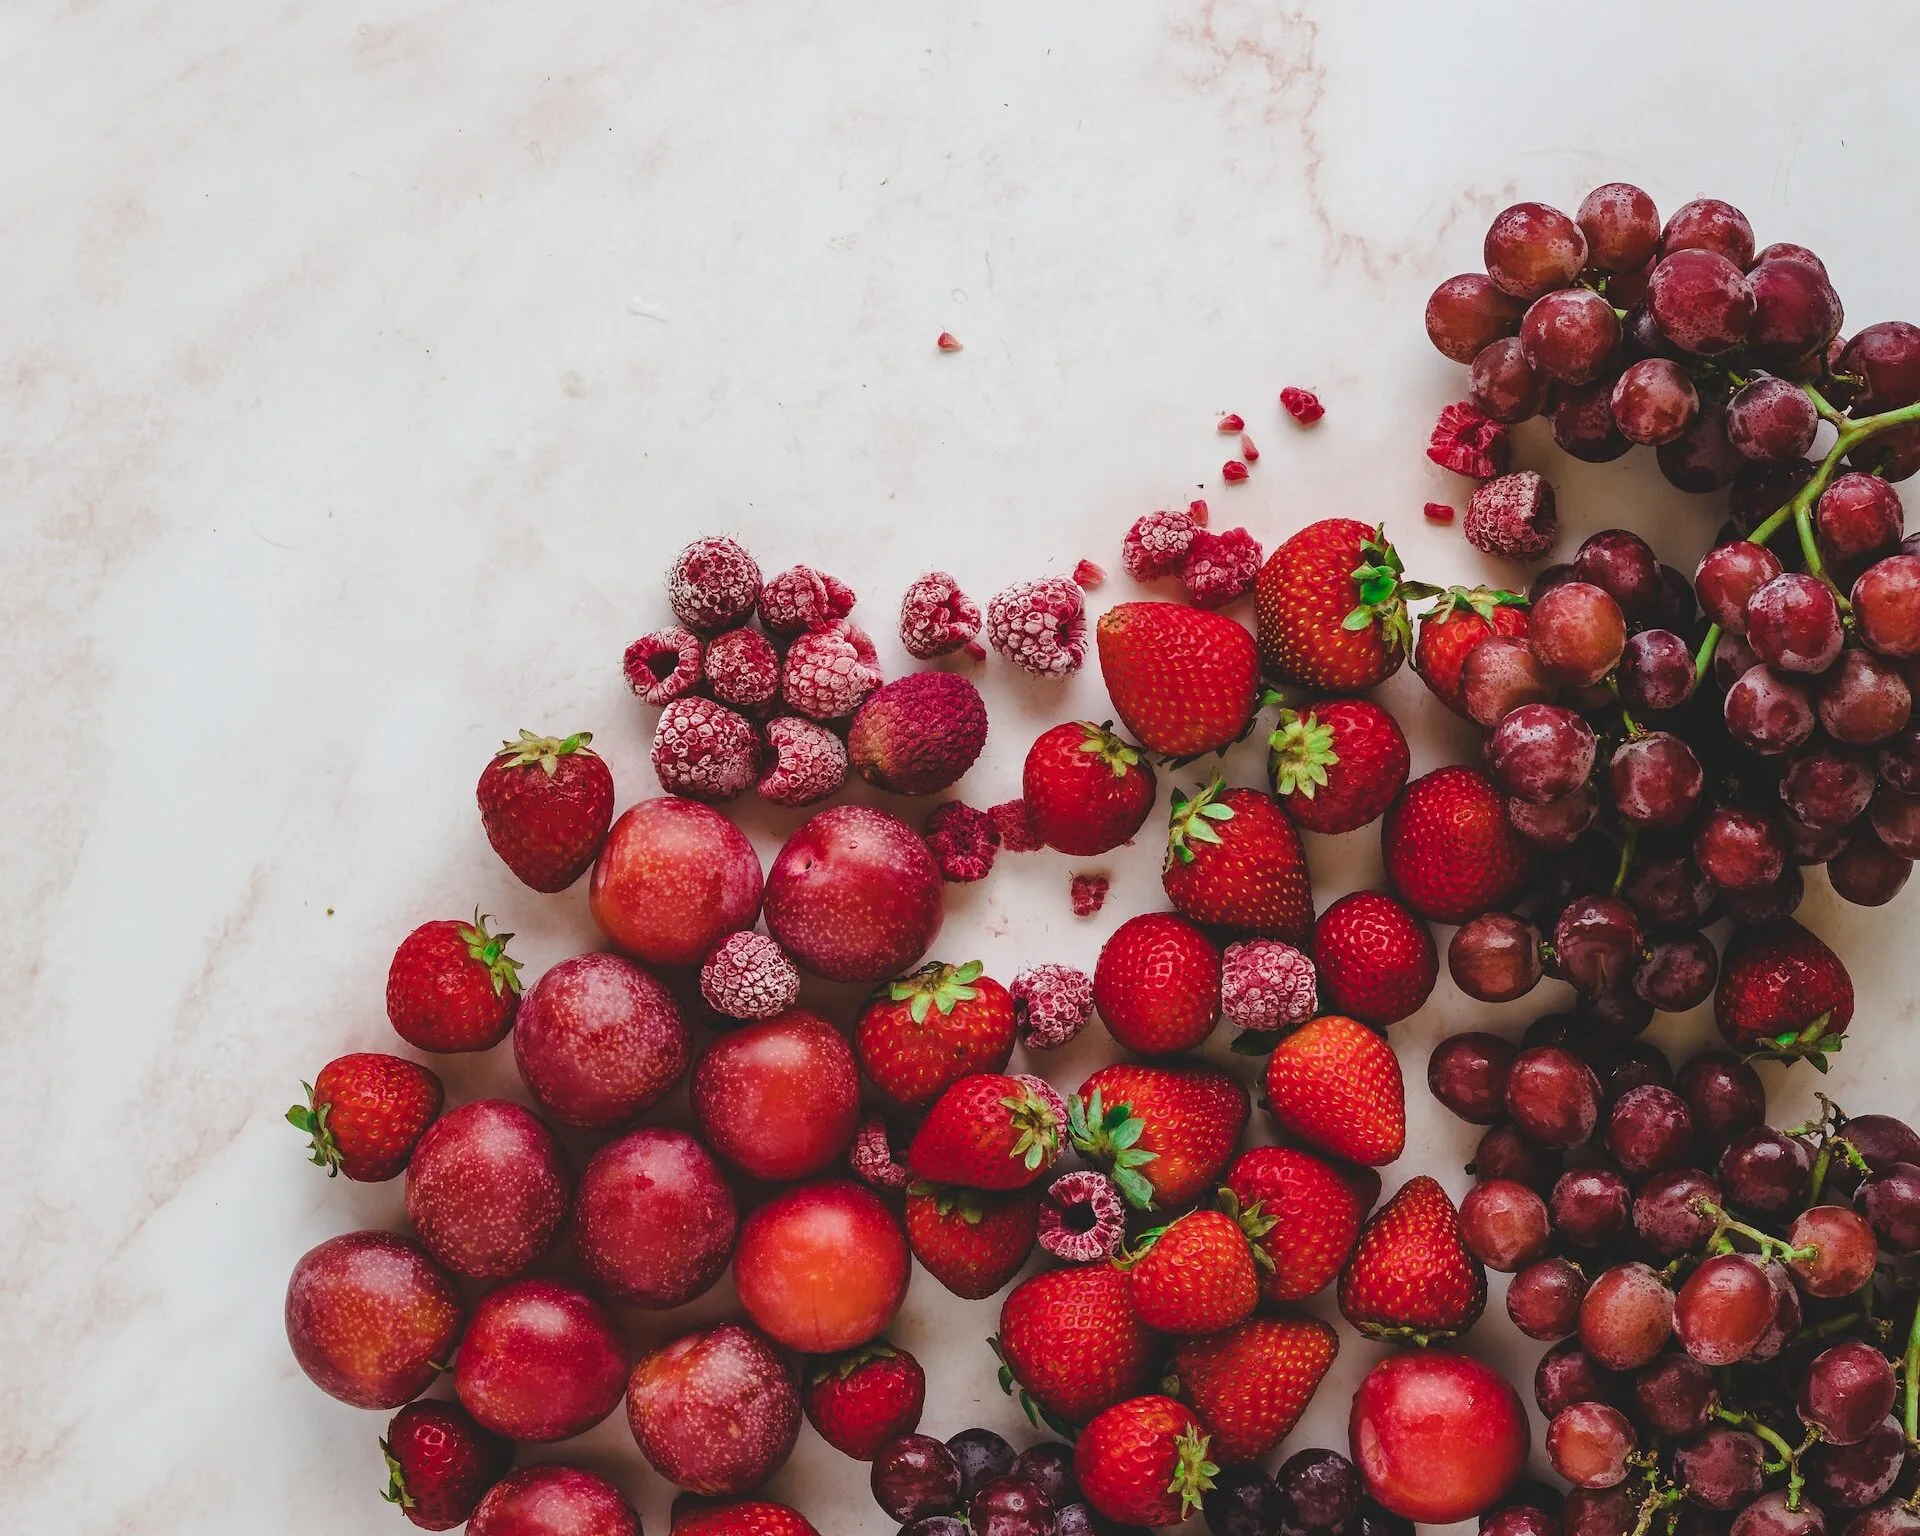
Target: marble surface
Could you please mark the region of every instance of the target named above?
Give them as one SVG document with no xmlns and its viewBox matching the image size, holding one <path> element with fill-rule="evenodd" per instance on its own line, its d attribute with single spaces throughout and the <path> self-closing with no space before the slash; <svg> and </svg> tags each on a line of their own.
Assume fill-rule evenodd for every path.
<svg viewBox="0 0 1920 1536">
<path fill-rule="evenodd" d="M 1828 29 L 1802 5 L 1423 6 L 1188 0 L 1094 6 L 821 4 L 448 5 L 15 0 L 0 9 L 0 566 L 0 687 L 13 746 L 0 789 L 9 871 L 0 910 L 17 981 L 0 1084 L 0 1516 L 13 1531 L 236 1533 L 288 1525 L 389 1532 L 372 1416 L 325 1399 L 298 1374 L 281 1337 L 281 1290 L 295 1257 L 328 1234 L 399 1221 L 399 1192 L 320 1179 L 279 1117 L 299 1081 L 343 1049 L 387 1047 L 382 978 L 394 942 L 416 922 L 485 907 L 515 931 L 530 973 L 594 943 L 582 888 L 538 899 L 510 880 L 480 836 L 471 785 L 492 746 L 518 726 L 595 729 L 627 802 L 652 792 L 645 711 L 620 686 L 620 648 L 666 615 L 659 573 L 693 532 L 734 531 L 773 569 L 804 558 L 850 580 L 893 668 L 892 606 L 919 570 L 947 566 L 977 595 L 1088 556 L 1117 569 L 1119 534 L 1138 512 L 1201 494 L 1268 544 L 1318 514 L 1387 517 L 1412 568 L 1443 580 L 1484 574 L 1456 532 L 1423 524 L 1420 503 L 1464 492 L 1421 456 L 1427 424 L 1462 382 L 1420 333 L 1427 289 L 1475 260 L 1486 217 L 1519 194 L 1570 204 L 1593 182 L 1631 176 L 1669 206 L 1706 190 L 1743 204 L 1761 233 L 1820 248 L 1857 323 L 1912 313 L 1920 209 L 1904 194 L 1917 111 L 1901 71 L 1920 43 L 1920 14 L 1881 5 Z M 1043 957 L 1088 963 L 1108 930 L 1157 898 L 1152 837 L 1109 862 L 1114 900 L 1093 922 L 1068 915 L 1065 859 L 1009 856 L 986 885 L 953 892 L 942 952 L 1006 976 Z M 1913 894 L 1879 912 L 1845 912 L 1816 878 L 1804 914 L 1852 963 L 1861 1017 L 1832 1081 L 1855 1108 L 1912 1105 Z M 1017 1425 L 982 1345 L 997 1304 L 957 1304 L 920 1276 L 894 1334 L 932 1373 L 928 1429 Z M 1519 456 L 1557 479 L 1569 535 L 1626 522 L 1690 565 L 1719 513 L 1667 490 L 1644 457 L 1578 470 L 1528 432 Z M 1471 1140 L 1417 1086 L 1432 1041 L 1470 1023 L 1516 1028 L 1555 997 L 1477 1009 L 1445 983 L 1394 1036 L 1413 1075 L 1411 1142 L 1388 1182 L 1431 1167 L 1458 1193 Z M 959 792 L 979 804 L 1013 795 L 1025 745 L 1047 722 L 1104 710 L 1097 674 L 1051 687 L 984 666 L 994 736 Z M 808 1432 L 774 1487 L 832 1536 L 884 1532 L 860 1474 Z M 616 1418 L 562 1452 L 612 1473 L 663 1532 L 668 1494 Z M 1466 752 L 1470 736 L 1403 674 L 1381 691 L 1410 727 L 1418 771 Z M 1294 1444 L 1341 1443 L 1348 1392 L 1375 1352 L 1352 1337 Z M 1311 841 L 1320 901 L 1379 877 L 1376 836 Z M 1245 487 L 1222 488 L 1213 412 L 1241 410 L 1266 455 Z M 1471 1345 L 1519 1373 L 1534 1359 L 1496 1303 Z M 680 1315 L 628 1318 L 636 1347 L 732 1307 L 727 1284 Z M 446 1065 L 457 1098 L 514 1087 L 506 1057 Z M 1317 387 L 1330 414 L 1302 434 L 1272 404 L 1282 383 Z M 1074 1083 L 1107 1049 L 1098 1029 L 1044 1069 Z M 794 819 L 755 810 L 746 819 L 768 854 Z M 1773 1078 L 1782 1115 L 1808 1101 L 1806 1074 Z M 1659 1024 L 1664 1045 L 1701 1036 L 1699 1016 Z"/>
</svg>

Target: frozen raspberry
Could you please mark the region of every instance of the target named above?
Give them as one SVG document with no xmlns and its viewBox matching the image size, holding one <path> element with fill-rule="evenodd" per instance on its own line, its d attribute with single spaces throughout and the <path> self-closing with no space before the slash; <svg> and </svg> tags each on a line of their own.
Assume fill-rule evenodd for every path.
<svg viewBox="0 0 1920 1536">
<path fill-rule="evenodd" d="M 799 975 L 793 962 L 773 939 L 763 934 L 743 930 L 726 937 L 708 956 L 699 975 L 701 995 L 716 1012 L 738 1021 L 770 1018 L 789 1008 L 798 997 Z"/>
<path fill-rule="evenodd" d="M 957 800 L 943 803 L 935 808 L 926 821 L 922 836 L 947 882 L 970 883 L 984 878 L 990 871 L 998 850 L 999 836 L 989 815 Z"/>
<path fill-rule="evenodd" d="M 931 571 L 917 579 L 903 596 L 900 619 L 900 635 L 907 652 L 918 659 L 930 659 L 965 647 L 980 630 L 981 614 L 978 605 L 961 591 L 951 575 L 943 571 Z"/>
<path fill-rule="evenodd" d="M 771 764 L 756 786 L 761 797 L 770 803 L 797 808 L 815 803 L 838 791 L 846 779 L 848 762 L 845 746 L 833 732 L 810 720 L 785 715 L 770 721 L 766 728 L 766 742 Z"/>
<path fill-rule="evenodd" d="M 1325 407 L 1313 392 L 1289 385 L 1281 390 L 1279 398 L 1282 406 L 1294 420 L 1302 425 L 1310 425 L 1325 416 Z"/>
<path fill-rule="evenodd" d="M 1198 531 L 1196 523 L 1187 511 L 1168 509 L 1148 513 L 1135 521 L 1123 540 L 1123 566 L 1136 580 L 1148 581 L 1171 575 L 1178 571 Z"/>
<path fill-rule="evenodd" d="M 848 615 L 854 605 L 855 594 L 836 578 L 804 565 L 797 565 L 772 577 L 761 590 L 759 601 L 761 619 L 771 633 L 784 638 L 821 627 Z"/>
<path fill-rule="evenodd" d="M 749 709 L 767 703 L 778 691 L 782 664 L 770 641 L 756 629 L 741 627 L 724 632 L 707 646 L 703 667 L 707 685 L 714 697 L 728 704 Z"/>
<path fill-rule="evenodd" d="M 1467 541 L 1483 553 L 1516 561 L 1526 561 L 1542 557 L 1552 549 L 1557 532 L 1556 502 L 1552 486 L 1535 471 L 1520 471 L 1494 478 L 1476 488 L 1468 502 L 1463 528 Z"/>
<path fill-rule="evenodd" d="M 1262 559 L 1262 548 L 1243 527 L 1216 533 L 1198 529 L 1181 568 L 1181 578 L 1194 605 L 1213 610 L 1222 607 L 1252 590 Z"/>
<path fill-rule="evenodd" d="M 925 671 L 907 675 L 881 687 L 859 707 L 848 734 L 848 752 L 855 769 L 869 782 L 900 795 L 927 795 L 948 788 L 968 771 L 984 746 L 988 732 L 988 713 L 977 688 L 968 678 L 951 672 Z"/>
<path fill-rule="evenodd" d="M 883 681 L 871 639 L 857 626 L 843 620 L 796 638 L 786 655 L 781 688 L 786 704 L 797 714 L 817 721 L 848 717 Z"/>
<path fill-rule="evenodd" d="M 886 1120 L 878 1110 L 867 1112 L 860 1123 L 848 1152 L 849 1166 L 856 1177 L 871 1187 L 884 1192 L 904 1191 L 910 1181 L 910 1172 L 892 1142 Z"/>
<path fill-rule="evenodd" d="M 1310 1020 L 1317 1011 L 1317 985 L 1314 964 L 1300 949 L 1273 939 L 1251 939 L 1230 944 L 1224 952 L 1222 974 L 1222 1012 L 1229 1024 L 1241 1030 L 1268 1031 Z"/>
<path fill-rule="evenodd" d="M 703 632 L 721 630 L 739 622 L 754 610 L 761 588 L 761 572 L 750 554 L 733 539 L 723 536 L 706 536 L 686 546 L 673 563 L 668 576 L 668 596 L 675 615 L 688 628 Z"/>
<path fill-rule="evenodd" d="M 1125 1232 L 1125 1206 L 1114 1180 L 1095 1170 L 1076 1170 L 1055 1178 L 1045 1194 L 1039 1214 L 1038 1241 L 1047 1252 L 1068 1263 L 1085 1264 L 1110 1258 L 1118 1252 Z"/>
<path fill-rule="evenodd" d="M 1069 1109 L 1065 1099 L 1056 1088 L 1044 1078 L 1028 1073 L 1013 1073 L 1012 1080 L 1026 1087 L 1033 1095 L 1052 1110 L 1060 1126 L 1064 1128 L 1069 1124 Z"/>
<path fill-rule="evenodd" d="M 1031 674 L 1060 679 L 1077 671 L 1085 660 L 1087 649 L 1084 596 L 1080 588 L 1067 578 L 1049 577 L 1015 584 L 995 596 L 989 603 L 987 621 L 989 640 L 1002 657 Z"/>
<path fill-rule="evenodd" d="M 661 706 L 692 691 L 701 680 L 704 652 L 702 641 L 689 630 L 670 625 L 633 641 L 623 655 L 623 672 L 630 689 L 648 704 Z"/>
<path fill-rule="evenodd" d="M 1015 1027 L 1027 1049 L 1043 1050 L 1061 1047 L 1076 1037 L 1089 1022 L 1093 1009 L 1092 980 L 1084 971 L 1062 964 L 1047 963 L 1025 969 L 1014 978 L 1008 989 L 1014 1005 Z"/>
<path fill-rule="evenodd" d="M 1468 401 L 1458 401 L 1443 408 L 1432 430 L 1427 455 L 1429 459 L 1445 468 L 1476 479 L 1489 479 L 1505 470 L 1510 452 L 1510 432 L 1508 427 L 1489 418 Z"/>
<path fill-rule="evenodd" d="M 1010 852 L 1037 852 L 1046 846 L 1034 825 L 1030 808 L 1024 799 L 1016 799 L 993 805 L 988 811 L 1000 843 Z"/>
<path fill-rule="evenodd" d="M 713 803 L 733 798 L 753 782 L 758 766 L 758 744 L 753 726 L 742 715 L 711 699 L 687 695 L 668 704 L 659 719 L 651 750 L 651 762 L 661 785 L 668 793 Z"/>
<path fill-rule="evenodd" d="M 1102 567 L 1088 560 L 1082 559 L 1077 563 L 1073 573 L 1073 581 L 1084 590 L 1093 590 L 1102 585 L 1106 578 L 1106 572 Z"/>
<path fill-rule="evenodd" d="M 1070 900 L 1073 913 L 1077 918 L 1088 918 L 1097 914 L 1103 906 L 1111 883 L 1106 875 L 1077 873 L 1070 878 Z"/>
</svg>

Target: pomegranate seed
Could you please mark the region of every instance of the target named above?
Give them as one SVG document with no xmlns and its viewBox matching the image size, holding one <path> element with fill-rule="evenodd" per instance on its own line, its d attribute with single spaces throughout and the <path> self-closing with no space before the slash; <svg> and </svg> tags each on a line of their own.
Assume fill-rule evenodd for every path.
<svg viewBox="0 0 1920 1536">
<path fill-rule="evenodd" d="M 1456 514 L 1455 508 L 1445 503 L 1435 502 L 1427 502 L 1423 509 L 1425 517 L 1436 524 L 1450 524 L 1454 521 Z"/>
<path fill-rule="evenodd" d="M 1289 385 L 1280 392 L 1280 404 L 1300 425 L 1309 425 L 1323 417 L 1326 411 L 1315 393 Z"/>
<path fill-rule="evenodd" d="M 1228 483 L 1237 483 L 1245 481 L 1249 475 L 1249 471 L 1245 463 L 1238 460 L 1228 460 L 1223 467 L 1222 472 L 1224 480 Z"/>
<path fill-rule="evenodd" d="M 944 352 L 950 352 L 962 350 L 962 343 L 950 333 L 944 331 L 939 334 L 936 342 L 937 348 Z"/>
<path fill-rule="evenodd" d="M 1240 440 L 1241 457 L 1249 464 L 1259 461 L 1260 453 L 1250 436 L 1243 433 Z"/>
<path fill-rule="evenodd" d="M 1208 523 L 1209 511 L 1207 502 L 1201 498 L 1189 502 L 1188 515 L 1197 527 L 1206 527 Z"/>
<path fill-rule="evenodd" d="M 1077 564 L 1073 573 L 1073 580 L 1084 590 L 1092 590 L 1100 586 L 1107 577 L 1103 568 L 1088 560 L 1082 559 Z"/>
<path fill-rule="evenodd" d="M 1235 413 L 1228 413 L 1221 416 L 1217 423 L 1217 430 L 1223 434 L 1236 433 L 1242 431 L 1244 424 L 1243 418 Z"/>
</svg>

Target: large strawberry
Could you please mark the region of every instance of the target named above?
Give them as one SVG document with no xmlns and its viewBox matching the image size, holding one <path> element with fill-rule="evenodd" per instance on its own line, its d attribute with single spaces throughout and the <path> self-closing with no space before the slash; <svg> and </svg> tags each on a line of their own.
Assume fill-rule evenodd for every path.
<svg viewBox="0 0 1920 1536">
<path fill-rule="evenodd" d="M 1081 721 L 1059 724 L 1040 734 L 1029 750 L 1024 763 L 1022 795 L 1036 832 L 1048 846 L 1073 857 L 1092 857 L 1112 850 L 1135 836 L 1151 812 L 1158 786 L 1154 769 L 1141 753 L 1112 732 L 1110 726 Z"/>
<path fill-rule="evenodd" d="M 758 1500 L 719 1505 L 684 1503 L 688 1496 L 683 1495 L 681 1500 L 675 1500 L 670 1536 L 821 1536 L 816 1528 L 791 1507 Z"/>
<path fill-rule="evenodd" d="M 487 917 L 477 912 L 471 924 L 453 920 L 432 921 L 417 928 L 400 943 L 390 964 L 386 990 L 387 1015 L 397 1034 L 419 1049 L 445 1053 L 483 1051 L 500 1042 L 512 1027 L 520 998 L 519 964 L 505 950 L 512 933 L 491 934 Z"/>
<path fill-rule="evenodd" d="M 904 1216 L 909 1246 L 924 1268 L 951 1293 L 973 1301 L 995 1294 L 1019 1269 L 1035 1247 L 1042 1196 L 1037 1188 L 999 1195 L 917 1181 L 908 1186 Z"/>
<path fill-rule="evenodd" d="M 1169 848 L 1163 867 L 1163 887 L 1175 907 L 1194 921 L 1304 944 L 1313 927 L 1313 897 L 1304 851 L 1292 822 L 1266 793 L 1250 788 L 1229 789 L 1217 778 L 1191 798 L 1175 792 L 1170 819 Z"/>
<path fill-rule="evenodd" d="M 1211 1035 L 1220 1011 L 1221 957 L 1216 945 L 1195 925 L 1175 913 L 1143 913 L 1127 920 L 1106 940 L 1097 959 L 1093 979 L 1093 1002 L 1114 1039 L 1128 1049 L 1151 1056 L 1193 1049 Z"/>
<path fill-rule="evenodd" d="M 1250 1114 L 1247 1090 L 1237 1078 L 1211 1068 L 1118 1063 L 1096 1070 L 1069 1100 L 1075 1149 L 1111 1171 L 1128 1203 L 1140 1208 L 1178 1209 L 1194 1202 L 1213 1185 L 1236 1148 Z"/>
<path fill-rule="evenodd" d="M 1481 1316 L 1487 1297 L 1485 1270 L 1464 1245 L 1457 1211 L 1442 1186 L 1424 1174 L 1411 1179 L 1365 1227 L 1339 1282 L 1338 1303 L 1342 1313 L 1360 1332 L 1373 1339 L 1406 1339 L 1422 1345 L 1462 1333 Z"/>
<path fill-rule="evenodd" d="M 1437 980 L 1438 960 L 1435 944 L 1427 926 L 1392 897 L 1379 892 L 1359 890 L 1334 902 L 1321 916 L 1315 930 L 1314 947 L 1323 1005 L 1374 1026 L 1383 1028 L 1409 1016 L 1425 1003 Z"/>
<path fill-rule="evenodd" d="M 1222 1466 L 1260 1460 L 1292 1431 L 1338 1353 L 1338 1339 L 1333 1328 L 1318 1319 L 1253 1317 L 1223 1332 L 1181 1340 L 1169 1364 L 1166 1388 L 1191 1407 L 1211 1432 L 1211 1454 Z"/>
<path fill-rule="evenodd" d="M 564 738 L 540 737 L 522 728 L 517 741 L 504 742 L 480 777 L 476 794 L 489 843 L 518 878 L 536 891 L 555 892 L 568 888 L 592 864 L 610 828 L 614 802 L 614 783 L 605 761 L 588 748 L 592 733 L 578 732 Z"/>
<path fill-rule="evenodd" d="M 879 1340 L 837 1358 L 815 1362 L 803 1391 L 803 1408 L 810 1423 L 830 1445 L 852 1459 L 869 1462 L 889 1439 L 916 1431 L 924 1408 L 926 1381 L 924 1372 L 914 1356 Z"/>
<path fill-rule="evenodd" d="M 458 1403 L 435 1400 L 410 1402 L 395 1415 L 380 1443 L 389 1473 L 389 1485 L 382 1497 L 398 1506 L 411 1524 L 429 1531 L 446 1531 L 465 1522 L 489 1489 L 513 1467 L 513 1443 L 479 1426 Z"/>
<path fill-rule="evenodd" d="M 865 1008 L 856 1027 L 854 1045 L 863 1071 L 888 1099 L 909 1109 L 925 1109 L 952 1083 L 971 1073 L 1000 1073 L 1008 1063 L 1015 1041 L 1013 1001 L 1002 984 L 982 974 L 982 962 L 972 961 L 959 967 L 935 962 L 882 987 Z"/>
<path fill-rule="evenodd" d="M 1405 1087 L 1394 1051 L 1381 1036 L 1352 1018 L 1327 1014 L 1282 1039 L 1268 1060 L 1265 1078 L 1269 1109 L 1281 1129 L 1319 1151 L 1370 1167 L 1394 1161 L 1405 1148 Z"/>
<path fill-rule="evenodd" d="M 1350 1254 L 1366 1210 L 1349 1180 L 1319 1158 L 1298 1149 L 1264 1146 L 1244 1151 L 1227 1172 L 1224 1182 L 1245 1209 L 1256 1205 L 1272 1225 L 1255 1240 L 1271 1264 L 1261 1268 L 1262 1295 L 1275 1302 L 1296 1302 L 1316 1293 L 1332 1281 Z"/>
<path fill-rule="evenodd" d="M 1410 783 L 1388 811 L 1382 825 L 1382 851 L 1388 877 L 1405 903 L 1429 920 L 1457 924 L 1505 904 L 1524 885 L 1531 868 L 1530 848 L 1507 820 L 1505 798 L 1487 776 L 1474 768 L 1456 765 L 1440 768 Z"/>
<path fill-rule="evenodd" d="M 1524 637 L 1528 629 L 1527 598 L 1512 592 L 1482 587 L 1466 588 L 1454 585 L 1441 593 L 1437 601 L 1420 615 L 1412 660 L 1414 669 L 1443 704 L 1463 718 L 1467 716 L 1462 672 L 1468 654 L 1485 639 L 1497 636 Z"/>
<path fill-rule="evenodd" d="M 961 1077 L 941 1094 L 909 1146 L 907 1162 L 915 1176 L 931 1182 L 992 1190 L 1022 1189 L 1041 1177 L 1057 1155 L 1067 1135 L 1066 1118 L 1048 1098 L 1019 1078 L 994 1072 Z"/>
<path fill-rule="evenodd" d="M 438 1115 L 445 1095 L 440 1077 L 418 1063 L 380 1053 L 353 1053 L 328 1063 L 307 1088 L 308 1100 L 287 1110 L 288 1121 L 311 1138 L 311 1162 L 327 1169 L 330 1177 L 342 1174 L 358 1182 L 381 1182 L 397 1176 L 405 1168 L 420 1137 Z"/>
<path fill-rule="evenodd" d="M 1230 1191 L 1225 1191 L 1222 1210 L 1195 1210 L 1143 1236 L 1126 1262 L 1135 1312 L 1148 1327 L 1167 1334 L 1210 1333 L 1235 1325 L 1252 1313 L 1259 1299 L 1256 1257 L 1270 1263 L 1252 1244 L 1269 1231 L 1273 1223 L 1257 1205 L 1243 1210 Z"/>
<path fill-rule="evenodd" d="M 1002 1389 L 1018 1392 L 1029 1414 L 1063 1424 L 1083 1424 L 1110 1405 L 1145 1390 L 1154 1377 L 1155 1340 L 1133 1311 L 1128 1277 L 1111 1263 L 1047 1270 L 1019 1284 L 1003 1302 L 998 1335 L 991 1342 L 1002 1361 Z"/>
<path fill-rule="evenodd" d="M 1259 658 L 1272 677 L 1327 693 L 1356 693 L 1378 684 L 1402 665 L 1411 640 L 1405 598 L 1427 595 L 1433 589 L 1403 579 L 1401 560 L 1380 528 L 1338 517 L 1310 524 L 1282 543 L 1263 565 L 1255 585 Z"/>
<path fill-rule="evenodd" d="M 1202 1424 L 1186 1406 L 1166 1396 L 1144 1396 L 1115 1404 L 1090 1422 L 1075 1446 L 1074 1473 L 1083 1493 L 1098 1512 L 1122 1524 L 1155 1527 L 1176 1525 L 1198 1510 L 1219 1469 L 1209 1458 L 1209 1439 Z"/>
<path fill-rule="evenodd" d="M 1102 615 L 1097 626 L 1097 643 L 1103 679 L 1115 709 L 1133 736 L 1152 751 L 1178 760 L 1220 750 L 1242 737 L 1254 716 L 1259 668 L 1253 639 L 1241 625 L 1220 614 L 1176 603 L 1144 601 L 1119 604 Z"/>
<path fill-rule="evenodd" d="M 1275 798 L 1300 827 L 1333 836 L 1359 829 L 1381 815 L 1406 783 L 1411 759 L 1406 740 L 1393 716 L 1376 704 L 1360 699 L 1338 699 L 1314 704 L 1299 712 L 1284 709 L 1269 740 L 1268 771 Z"/>
<path fill-rule="evenodd" d="M 1805 1058 L 1824 1072 L 1829 1052 L 1837 1050 L 1853 1016 L 1855 998 L 1850 976 L 1839 956 L 1801 924 L 1789 919 L 1762 927 L 1737 929 L 1726 949 L 1715 997 L 1715 1020 L 1723 1036 L 1739 1050 L 1771 1057 Z"/>
</svg>

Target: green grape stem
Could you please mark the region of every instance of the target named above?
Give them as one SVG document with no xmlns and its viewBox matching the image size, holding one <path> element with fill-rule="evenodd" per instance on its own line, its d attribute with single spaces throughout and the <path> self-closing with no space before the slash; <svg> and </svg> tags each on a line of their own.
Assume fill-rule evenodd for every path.
<svg viewBox="0 0 1920 1536">
<path fill-rule="evenodd" d="M 1693 1204 L 1696 1211 L 1713 1219 L 1716 1224 L 1705 1245 L 1705 1251 L 1709 1256 L 1737 1251 L 1729 1234 L 1737 1234 L 1746 1238 L 1759 1248 L 1758 1258 L 1789 1263 L 1795 1260 L 1806 1260 L 1817 1256 L 1814 1248 L 1795 1248 L 1789 1243 L 1735 1219 L 1724 1208 L 1704 1199 Z"/>
<path fill-rule="evenodd" d="M 1920 1305 L 1916 1305 L 1904 1357 L 1904 1378 L 1903 1428 L 1909 1448 L 1920 1446 Z"/>
</svg>

